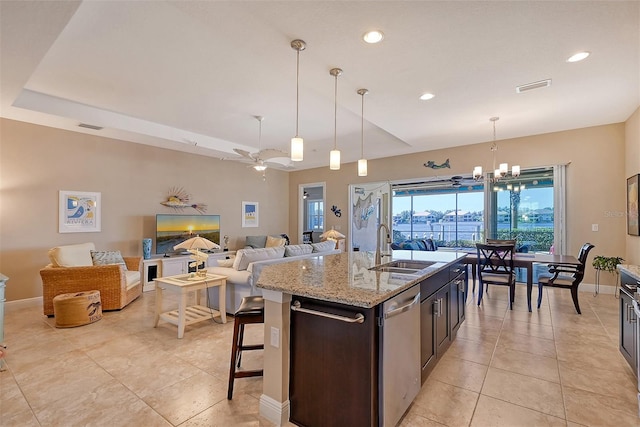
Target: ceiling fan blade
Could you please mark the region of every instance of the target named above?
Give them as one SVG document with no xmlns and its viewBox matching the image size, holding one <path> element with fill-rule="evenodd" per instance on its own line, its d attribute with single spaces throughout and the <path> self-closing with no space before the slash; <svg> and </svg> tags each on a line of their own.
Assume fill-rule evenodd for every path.
<svg viewBox="0 0 640 427">
<path fill-rule="evenodd" d="M 289 154 L 283 151 L 276 149 L 264 149 L 256 153 L 256 157 L 263 160 L 268 160 L 273 158 L 284 157 L 286 158 L 289 157 Z"/>
<path fill-rule="evenodd" d="M 255 159 L 252 155 L 252 154 L 247 151 L 235 148 L 234 147 L 233 151 L 242 156 L 247 158 L 251 160 L 255 160 Z"/>
</svg>

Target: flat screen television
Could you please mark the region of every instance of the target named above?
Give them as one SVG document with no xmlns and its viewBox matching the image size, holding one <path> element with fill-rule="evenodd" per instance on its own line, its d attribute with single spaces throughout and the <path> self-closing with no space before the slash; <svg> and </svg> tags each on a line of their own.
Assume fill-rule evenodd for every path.
<svg viewBox="0 0 640 427">
<path fill-rule="evenodd" d="M 192 237 L 198 235 L 220 245 L 220 215 L 202 215 L 156 214 L 156 254 L 171 254 L 177 252 L 182 252 L 181 250 L 175 251 L 173 247 Z"/>
</svg>

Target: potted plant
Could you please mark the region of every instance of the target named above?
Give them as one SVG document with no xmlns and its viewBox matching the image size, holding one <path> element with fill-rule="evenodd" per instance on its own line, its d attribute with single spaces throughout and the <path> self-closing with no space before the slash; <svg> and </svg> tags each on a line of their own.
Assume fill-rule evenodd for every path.
<svg viewBox="0 0 640 427">
<path fill-rule="evenodd" d="M 621 263 L 624 259 L 620 257 L 607 257 L 598 255 L 594 257 L 592 265 L 596 270 L 605 271 L 612 273 L 617 273 L 617 265 Z"/>
<path fill-rule="evenodd" d="M 601 271 L 606 271 L 610 273 L 614 273 L 616 276 L 616 285 L 615 296 L 618 297 L 618 293 L 617 282 L 618 284 L 617 276 L 618 274 L 617 265 L 621 263 L 624 259 L 620 257 L 608 257 L 599 255 L 594 257 L 592 265 L 596 270 L 596 285 L 595 294 L 599 293 L 599 279 Z"/>
</svg>

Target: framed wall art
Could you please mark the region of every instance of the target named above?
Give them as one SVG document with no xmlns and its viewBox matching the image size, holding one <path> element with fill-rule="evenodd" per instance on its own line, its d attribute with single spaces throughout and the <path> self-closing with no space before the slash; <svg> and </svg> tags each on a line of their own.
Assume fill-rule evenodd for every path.
<svg viewBox="0 0 640 427">
<path fill-rule="evenodd" d="M 242 202 L 242 228 L 254 227 L 258 227 L 259 219 L 259 210 L 257 202 Z"/>
<path fill-rule="evenodd" d="M 637 174 L 627 179 L 627 229 L 629 235 L 640 236 L 639 214 L 640 184 L 640 174 Z"/>
<path fill-rule="evenodd" d="M 59 193 L 59 233 L 86 232 L 101 232 L 101 193 L 97 192 L 91 192 L 69 191 L 61 190 Z"/>
</svg>

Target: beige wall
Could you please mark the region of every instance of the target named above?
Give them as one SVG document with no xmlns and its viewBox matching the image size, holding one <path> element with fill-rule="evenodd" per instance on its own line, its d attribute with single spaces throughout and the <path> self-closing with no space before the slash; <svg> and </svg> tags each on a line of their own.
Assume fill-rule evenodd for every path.
<svg viewBox="0 0 640 427">
<path fill-rule="evenodd" d="M 370 161 L 368 177 L 358 177 L 355 163 L 343 165 L 341 171 L 329 171 L 328 167 L 290 173 L 268 170 L 266 182 L 257 173 L 241 164 L 89 135 L 65 131 L 8 120 L 0 120 L 0 271 L 11 278 L 6 292 L 9 301 L 42 295 L 39 269 L 47 263 L 46 250 L 57 245 L 93 241 L 100 249 L 119 249 L 126 255 L 141 255 L 141 238 L 154 236 L 156 213 L 174 212 L 161 205 L 170 187 L 183 186 L 192 196 L 192 201 L 208 204 L 208 213 L 221 215 L 221 233 L 231 235 L 231 248 L 241 247 L 245 235 L 288 232 L 293 241 L 297 240 L 298 184 L 327 182 L 327 206 L 337 205 L 344 212 L 341 218 L 336 217 L 327 209 L 327 227 L 335 226 L 347 235 L 348 227 L 348 184 L 420 178 L 446 174 L 469 174 L 475 164 L 488 165 L 491 160 L 490 142 Z M 583 242 L 589 241 L 597 246 L 591 254 L 619 255 L 631 263 L 640 264 L 640 238 L 626 235 L 626 220 L 624 216 L 626 201 L 623 183 L 628 176 L 640 172 L 640 111 L 636 111 L 625 124 L 615 124 L 508 140 L 499 141 L 499 159 L 529 167 L 568 162 L 568 252 L 575 254 Z M 97 191 L 102 193 L 102 233 L 57 233 L 58 190 Z M 260 227 L 242 229 L 240 216 L 242 200 L 260 202 Z M 436 171 L 421 166 L 426 160 L 443 161 L 450 157 L 451 169 Z M 591 232 L 592 223 L 599 223 L 599 232 Z M 594 283 L 593 272 L 589 271 L 586 282 Z"/>
<path fill-rule="evenodd" d="M 39 270 L 48 263 L 47 250 L 53 246 L 93 241 L 99 249 L 119 250 L 125 255 L 141 255 L 141 238 L 155 236 L 155 214 L 176 212 L 161 205 L 171 187 L 182 187 L 190 193 L 192 202 L 208 204 L 207 214 L 221 214 L 221 234 L 231 236 L 231 249 L 243 246 L 245 235 L 285 233 L 288 228 L 288 173 L 269 169 L 265 182 L 260 174 L 242 164 L 142 145 L 3 119 L 0 123 L 0 272 L 9 277 L 6 293 L 8 301 L 41 296 L 42 292 Z M 102 193 L 102 231 L 98 233 L 58 233 L 58 190 L 93 191 Z M 259 202 L 259 228 L 241 228 L 241 205 L 242 201 Z M 192 208 L 181 213 L 197 213 Z"/>
<path fill-rule="evenodd" d="M 625 153 L 625 123 L 608 125 L 499 141 L 498 160 L 520 165 L 524 168 L 569 163 L 567 170 L 567 219 L 568 253 L 576 255 L 583 243 L 588 241 L 596 245 L 591 255 L 626 256 L 625 185 L 624 157 Z M 358 178 L 356 163 L 343 165 L 340 171 L 329 171 L 328 167 L 291 173 L 289 193 L 290 215 L 291 221 L 289 232 L 292 238 L 297 235 L 298 185 L 313 182 L 326 181 L 326 206 L 337 205 L 344 212 L 340 218 L 336 217 L 327 209 L 326 216 L 327 227 L 335 226 L 347 235 L 349 221 L 348 212 L 348 185 L 352 183 L 379 182 L 457 174 L 470 175 L 474 166 L 482 164 L 486 169 L 491 162 L 490 142 L 479 144 L 369 161 L 369 176 Z M 450 158 L 451 169 L 435 170 L 425 168 L 422 164 L 429 160 L 440 163 Z M 594 283 L 593 270 L 589 269 L 585 282 Z M 599 232 L 591 232 L 591 224 L 599 224 Z"/>
<path fill-rule="evenodd" d="M 627 178 L 640 173 L 640 108 L 638 108 L 633 115 L 629 118 L 625 124 L 625 177 Z M 625 262 L 628 264 L 640 265 L 640 237 L 627 235 L 626 238 L 626 253 Z"/>
</svg>

